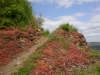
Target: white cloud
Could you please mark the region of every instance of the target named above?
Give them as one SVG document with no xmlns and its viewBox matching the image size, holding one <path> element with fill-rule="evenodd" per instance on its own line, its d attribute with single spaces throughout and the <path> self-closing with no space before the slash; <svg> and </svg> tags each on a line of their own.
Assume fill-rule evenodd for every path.
<svg viewBox="0 0 100 75">
<path fill-rule="evenodd" d="M 76 0 L 76 3 L 80 4 L 85 3 L 96 2 L 100 1 L 98 0 Z"/>
<path fill-rule="evenodd" d="M 95 11 L 98 12 L 96 11 L 100 12 L 100 6 L 99 6 L 93 11 Z"/>
<path fill-rule="evenodd" d="M 90 20 L 87 24 L 86 22 L 87 28 L 83 33 L 89 42 L 90 41 L 97 41 L 98 42 L 99 41 L 100 43 L 100 14 L 95 15 L 97 14 L 93 15 L 92 15 Z"/>
<path fill-rule="evenodd" d="M 56 18 L 53 20 L 51 20 L 48 18 L 45 19 L 44 26 L 42 26 L 46 29 L 49 29 L 50 31 L 51 32 L 61 25 L 63 23 L 69 23 L 73 25 L 79 29 L 80 30 L 82 30 L 82 32 L 86 38 L 88 42 L 93 41 L 100 41 L 100 32 L 99 34 L 100 30 L 100 12 L 99 14 L 100 10 L 100 6 L 99 6 L 96 8 L 91 10 L 96 11 L 93 13 L 89 13 L 91 16 L 89 21 L 88 19 L 88 22 L 77 21 L 79 20 L 76 18 L 80 17 L 88 15 L 89 14 L 83 13 L 77 13 L 67 16 L 60 16 Z M 100 1 L 100 0 L 28 0 L 31 1 L 38 3 L 43 3 L 41 4 L 46 3 L 44 4 L 51 3 L 56 3 L 57 5 L 57 7 L 63 7 L 67 8 L 70 7 L 75 4 L 81 4 L 85 3 L 96 2 Z"/>
<path fill-rule="evenodd" d="M 98 2 L 100 0 L 28 0 L 32 2 L 45 4 L 46 3 L 55 3 L 59 6 L 56 7 L 63 7 L 67 8 L 73 6 L 71 5 L 78 4 L 87 3 L 94 2 Z"/>
<path fill-rule="evenodd" d="M 33 2 L 40 3 L 44 1 L 45 0 L 28 0 Z"/>
<path fill-rule="evenodd" d="M 63 23 L 69 23 L 73 25 L 79 29 L 82 30 L 88 29 L 87 28 L 84 24 L 84 23 L 79 21 L 73 16 L 60 16 L 54 20 L 50 20 L 46 18 L 45 22 L 43 27 L 46 29 L 49 29 L 51 31 L 55 30 L 58 26 L 59 28 L 59 24 L 60 25 Z"/>
<path fill-rule="evenodd" d="M 78 17 L 85 16 L 87 14 L 85 13 L 76 13 L 72 16 Z"/>
<path fill-rule="evenodd" d="M 63 5 L 66 9 L 67 8 L 73 5 L 74 4 L 74 0 L 58 0 L 60 1 L 56 0 L 56 2 L 58 5 L 58 7 L 63 7 Z"/>
<path fill-rule="evenodd" d="M 52 3 L 56 0 L 29 0 L 29 1 L 37 3 L 43 3 L 41 4 L 48 3 Z"/>
<path fill-rule="evenodd" d="M 74 16 L 75 14 L 71 16 L 60 16 L 54 20 L 51 20 L 46 18 L 43 28 L 44 27 L 45 29 L 49 29 L 50 31 L 51 32 L 61 25 L 63 23 L 67 23 L 71 24 L 76 27 L 81 31 L 78 32 L 81 32 L 82 30 L 82 32 L 86 38 L 88 42 L 91 41 L 98 41 L 100 36 L 100 32 L 99 34 L 100 30 L 100 18 L 99 20 L 100 16 L 100 15 L 95 15 L 91 16 L 91 18 L 88 22 L 84 23 L 85 22 L 78 21 L 76 16 Z M 77 14 L 81 14 L 83 13 L 79 13 Z"/>
</svg>

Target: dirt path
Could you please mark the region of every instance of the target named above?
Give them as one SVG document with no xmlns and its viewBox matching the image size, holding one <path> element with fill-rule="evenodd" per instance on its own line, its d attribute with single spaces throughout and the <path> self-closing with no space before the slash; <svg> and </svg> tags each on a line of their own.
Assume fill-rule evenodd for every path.
<svg viewBox="0 0 100 75">
<path fill-rule="evenodd" d="M 36 49 L 48 40 L 48 38 L 43 37 L 38 40 L 36 45 L 35 45 L 26 52 L 24 52 L 15 59 L 10 62 L 7 66 L 2 69 L 2 71 L 0 71 L 0 75 L 9 75 L 13 72 L 18 70 L 21 66 L 27 57 L 33 53 Z M 15 64 L 19 65 L 15 67 L 14 66 Z"/>
</svg>

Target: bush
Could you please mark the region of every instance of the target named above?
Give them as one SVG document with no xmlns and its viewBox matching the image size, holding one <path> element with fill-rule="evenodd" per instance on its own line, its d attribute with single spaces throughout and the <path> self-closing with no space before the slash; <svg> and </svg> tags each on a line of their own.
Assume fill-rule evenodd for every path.
<svg viewBox="0 0 100 75">
<path fill-rule="evenodd" d="M 48 36 L 50 34 L 49 30 L 44 30 L 43 34 L 44 36 Z"/>
<path fill-rule="evenodd" d="M 23 27 L 29 23 L 29 22 L 33 20 L 36 21 L 34 14 L 32 11 L 32 7 L 30 2 L 27 0 L 0 0 L 0 29 L 11 26 L 19 27 Z"/>
<path fill-rule="evenodd" d="M 43 23 L 45 18 L 44 18 L 42 14 L 40 13 L 41 14 L 37 15 L 36 19 L 38 27 L 42 28 Z"/>
<path fill-rule="evenodd" d="M 69 32 L 70 31 L 78 32 L 78 29 L 77 28 L 73 26 L 68 23 L 64 24 L 63 24 L 58 28 L 64 29 L 64 30 Z"/>
</svg>

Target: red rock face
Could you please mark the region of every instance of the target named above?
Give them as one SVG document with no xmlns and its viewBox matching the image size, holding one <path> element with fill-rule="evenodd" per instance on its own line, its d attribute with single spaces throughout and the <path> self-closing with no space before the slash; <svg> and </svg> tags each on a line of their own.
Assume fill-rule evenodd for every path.
<svg viewBox="0 0 100 75">
<path fill-rule="evenodd" d="M 58 29 L 60 30 L 57 30 L 56 34 L 63 35 L 67 34 L 65 33 L 67 32 L 62 29 Z"/>
<path fill-rule="evenodd" d="M 52 69 L 47 65 L 43 65 L 38 67 L 33 71 L 32 72 L 33 75 L 37 74 L 44 75 L 51 75 L 52 73 Z"/>
<path fill-rule="evenodd" d="M 61 75 L 62 71 L 64 75 L 71 75 L 71 72 L 73 72 L 75 68 L 86 69 L 88 67 L 89 63 L 93 62 L 92 61 L 92 58 L 90 57 L 88 53 L 85 52 L 80 49 L 77 48 L 76 44 L 78 43 L 82 43 L 82 46 L 84 42 L 85 42 L 87 41 L 83 41 L 84 36 L 82 34 L 78 33 L 71 32 L 71 33 L 64 33 L 66 32 L 62 30 L 58 30 L 57 33 L 56 38 L 58 35 L 58 37 L 63 34 L 64 34 L 63 36 L 58 39 L 60 40 L 54 40 L 48 43 L 48 45 L 47 43 L 45 47 L 41 48 L 42 54 L 43 52 L 43 57 L 39 57 L 41 58 L 36 60 L 38 65 L 32 72 L 31 74 L 33 75 L 37 74 L 44 75 L 53 75 L 51 74 L 57 75 Z M 69 36 L 69 35 L 73 35 L 70 37 L 66 37 L 65 38 L 66 34 Z M 67 49 L 63 48 L 65 44 L 67 47 L 68 45 Z M 70 43 L 69 41 L 70 38 Z M 80 47 L 79 45 L 78 47 Z M 47 65 L 44 65 L 45 64 Z"/>
<path fill-rule="evenodd" d="M 0 67 L 3 66 L 8 65 L 6 64 L 10 61 L 16 56 L 20 53 L 24 51 L 24 49 L 26 49 L 32 47 L 33 44 L 34 46 L 34 40 L 35 38 L 33 37 L 37 37 L 41 35 L 36 36 L 38 35 L 34 36 L 37 32 L 34 31 L 34 29 L 30 28 L 25 31 L 21 31 L 17 29 L 11 28 L 6 29 L 8 30 L 0 30 Z"/>
<path fill-rule="evenodd" d="M 82 51 L 83 50 L 78 50 L 78 49 L 71 45 L 70 48 L 66 53 L 67 56 L 69 61 L 71 61 L 72 64 L 80 64 L 78 63 L 83 64 L 89 64 L 88 59 L 89 61 L 90 57 L 87 53 Z"/>
</svg>

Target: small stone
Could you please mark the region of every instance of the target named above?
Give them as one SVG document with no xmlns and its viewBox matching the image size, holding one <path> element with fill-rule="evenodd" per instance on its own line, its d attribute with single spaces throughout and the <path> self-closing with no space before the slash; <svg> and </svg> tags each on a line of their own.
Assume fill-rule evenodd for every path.
<svg viewBox="0 0 100 75">
<path fill-rule="evenodd" d="M 49 65 L 50 68 L 53 68 L 51 67 L 53 66 Z"/>
<path fill-rule="evenodd" d="M 21 62 L 17 62 L 17 65 L 21 65 Z"/>
<path fill-rule="evenodd" d="M 69 37 L 67 36 L 66 34 L 65 38 Z"/>
<path fill-rule="evenodd" d="M 65 66 L 65 63 L 64 64 Z"/>
<path fill-rule="evenodd" d="M 23 40 L 19 40 L 24 43 L 26 42 Z"/>
<path fill-rule="evenodd" d="M 37 44 L 37 42 L 34 43 Z"/>
<path fill-rule="evenodd" d="M 70 67 L 68 71 L 72 72 L 74 70 L 71 68 Z"/>
<path fill-rule="evenodd" d="M 0 72 L 0 74 L 3 74 L 3 72 Z"/>
<path fill-rule="evenodd" d="M 39 28 L 37 31 L 41 32 L 41 30 Z"/>
<path fill-rule="evenodd" d="M 38 74 L 38 72 L 36 70 L 36 74 Z"/>
</svg>

